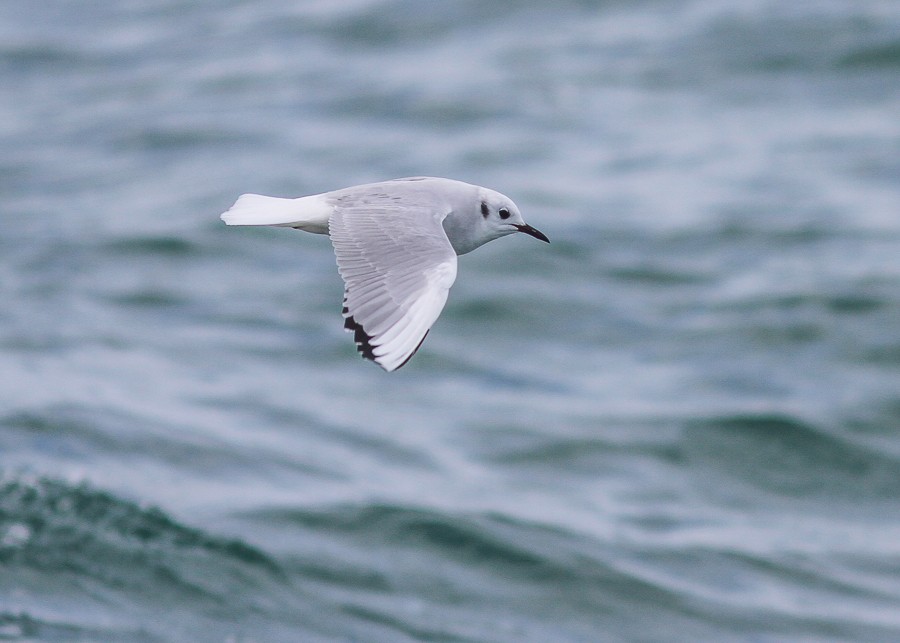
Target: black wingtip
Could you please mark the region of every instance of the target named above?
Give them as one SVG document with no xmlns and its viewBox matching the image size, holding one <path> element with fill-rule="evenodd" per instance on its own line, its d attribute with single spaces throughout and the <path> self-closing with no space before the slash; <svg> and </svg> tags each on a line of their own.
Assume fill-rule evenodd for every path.
<svg viewBox="0 0 900 643">
<path fill-rule="evenodd" d="M 354 333 L 354 340 L 357 346 L 357 349 L 363 357 L 377 363 L 376 358 L 373 352 L 374 348 L 371 343 L 372 337 L 365 330 L 362 325 L 357 322 L 352 315 L 348 315 L 345 319 L 344 328 Z M 343 313 L 345 314 L 349 311 L 344 306 Z"/>
<path fill-rule="evenodd" d="M 345 305 L 342 310 L 342 314 L 346 315 L 344 323 L 344 328 L 354 334 L 354 340 L 357 346 L 357 349 L 364 358 L 374 362 L 383 368 L 385 367 L 378 362 L 374 353 L 374 347 L 371 343 L 373 337 L 367 333 L 361 324 L 357 322 L 353 316 L 348 314 L 350 312 Z M 431 329 L 425 331 L 425 333 L 416 347 L 404 361 L 392 370 L 397 370 L 405 366 L 421 347 Z"/>
</svg>

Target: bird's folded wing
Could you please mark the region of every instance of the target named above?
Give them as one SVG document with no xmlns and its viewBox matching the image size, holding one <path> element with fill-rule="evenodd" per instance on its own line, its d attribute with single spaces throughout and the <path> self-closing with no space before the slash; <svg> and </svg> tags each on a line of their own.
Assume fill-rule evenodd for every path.
<svg viewBox="0 0 900 643">
<path fill-rule="evenodd" d="M 417 350 L 445 305 L 449 289 L 456 278 L 457 258 L 441 224 L 448 211 L 438 211 L 432 206 L 411 207 L 386 199 L 348 200 L 337 203 L 329 222 L 329 232 L 336 254 L 338 267 L 345 284 L 344 307 L 345 328 L 354 333 L 358 349 L 365 357 L 374 361 L 387 371 L 392 371 L 404 365 Z"/>
</svg>

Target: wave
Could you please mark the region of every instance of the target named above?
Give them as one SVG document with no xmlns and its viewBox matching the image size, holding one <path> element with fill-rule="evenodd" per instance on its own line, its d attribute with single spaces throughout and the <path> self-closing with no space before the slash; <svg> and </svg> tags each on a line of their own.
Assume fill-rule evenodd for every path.
<svg viewBox="0 0 900 643">
<path fill-rule="evenodd" d="M 212 557 L 221 562 L 278 577 L 283 575 L 275 561 L 259 550 L 239 540 L 215 537 L 177 522 L 158 508 L 144 507 L 82 483 L 77 485 L 45 478 L 30 480 L 11 478 L 0 484 L 1 525 L 6 536 L 0 542 L 0 562 L 8 566 L 27 567 L 52 571 L 73 571 L 91 576 L 112 578 L 117 585 L 124 586 L 140 580 L 120 577 L 113 567 L 129 558 L 147 558 L 153 551 L 171 558 L 186 554 Z M 215 595 L 215 588 L 189 582 L 183 570 L 167 563 L 166 574 L 173 583 L 193 587 L 210 596 Z"/>
<path fill-rule="evenodd" d="M 894 498 L 900 491 L 900 462 L 886 452 L 878 451 L 856 442 L 846 435 L 831 432 L 826 428 L 786 414 L 774 413 L 750 413 L 721 416 L 689 422 L 684 441 L 684 454 L 689 464 L 705 465 L 734 480 L 746 482 L 756 487 L 792 496 L 801 496 L 807 499 L 853 499 Z"/>
<path fill-rule="evenodd" d="M 112 629 L 88 627 L 36 617 L 24 612 L 0 612 L 0 641 L 17 640 L 33 641 L 37 640 L 58 641 L 127 641 L 135 643 L 141 643 L 145 641 L 158 641 L 162 639 L 140 629 Z"/>
<path fill-rule="evenodd" d="M 53 638 L 66 632 L 90 640 L 120 637 L 135 640 L 171 637 L 178 619 L 166 624 L 149 622 L 140 616 L 140 612 L 171 613 L 186 610 L 192 620 L 221 611 L 238 615 L 258 608 L 268 594 L 289 583 L 278 562 L 261 550 L 238 539 L 215 536 L 180 523 L 158 508 L 143 506 L 81 483 L 77 484 L 46 478 L 5 477 L 0 484 L 0 598 L 8 610 L 0 613 L 0 625 L 10 632 L 37 638 Z M 136 622 L 145 624 L 142 636 L 132 632 Z"/>
</svg>

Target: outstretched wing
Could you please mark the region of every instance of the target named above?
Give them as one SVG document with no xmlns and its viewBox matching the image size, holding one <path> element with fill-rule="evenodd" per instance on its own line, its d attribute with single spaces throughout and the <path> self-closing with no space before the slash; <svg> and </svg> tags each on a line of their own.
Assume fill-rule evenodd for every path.
<svg viewBox="0 0 900 643">
<path fill-rule="evenodd" d="M 398 200 L 386 194 L 368 193 L 363 199 L 351 194 L 337 199 L 329 222 L 329 232 L 336 254 L 338 267 L 345 284 L 343 315 L 346 329 L 352 332 L 358 349 L 364 357 L 374 361 L 387 371 L 393 371 L 401 367 L 413 356 L 442 310 L 457 273 L 457 257 L 441 224 L 450 210 L 441 210 L 429 199 Z"/>
</svg>

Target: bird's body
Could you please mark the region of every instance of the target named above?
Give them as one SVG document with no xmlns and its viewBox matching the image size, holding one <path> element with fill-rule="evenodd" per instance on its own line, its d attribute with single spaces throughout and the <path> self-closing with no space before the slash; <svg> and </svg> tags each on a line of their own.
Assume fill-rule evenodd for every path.
<svg viewBox="0 0 900 643">
<path fill-rule="evenodd" d="M 456 275 L 457 256 L 471 251 L 489 241 L 514 232 L 524 232 L 547 242 L 546 236 L 524 223 L 515 204 L 501 193 L 485 188 L 445 178 L 416 177 L 357 186 L 295 199 L 287 199 L 250 194 L 243 195 L 221 218 L 229 225 L 265 225 L 291 227 L 318 234 L 329 234 L 335 250 L 339 271 L 345 283 L 343 315 L 346 329 L 353 333 L 359 351 L 388 371 L 396 370 L 412 357 L 441 311 Z"/>
</svg>

